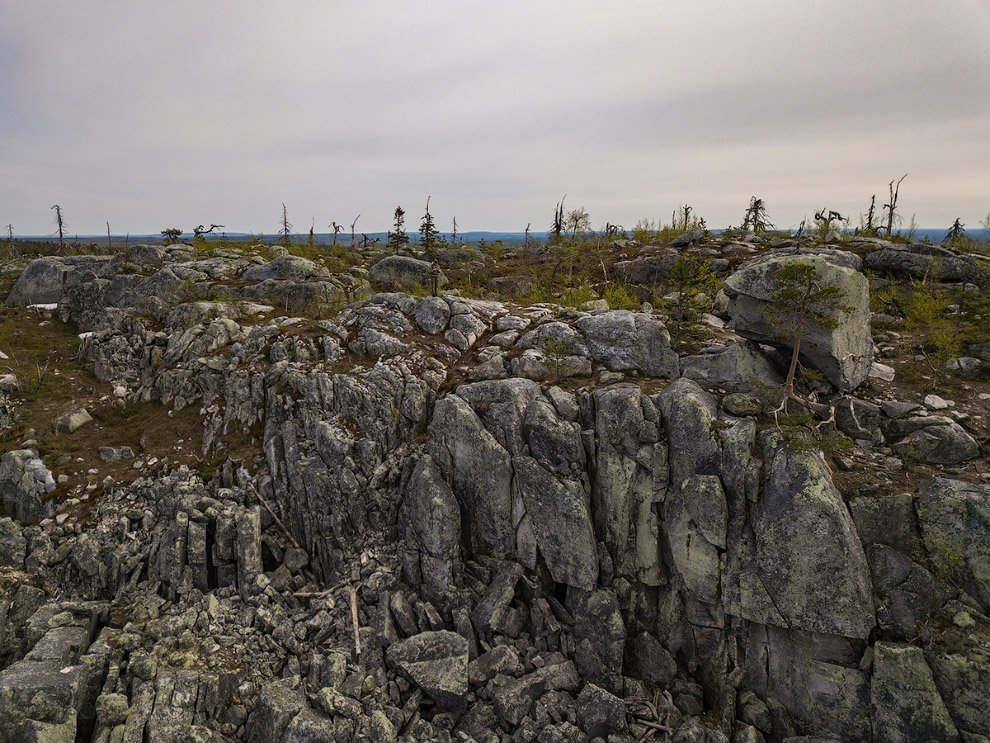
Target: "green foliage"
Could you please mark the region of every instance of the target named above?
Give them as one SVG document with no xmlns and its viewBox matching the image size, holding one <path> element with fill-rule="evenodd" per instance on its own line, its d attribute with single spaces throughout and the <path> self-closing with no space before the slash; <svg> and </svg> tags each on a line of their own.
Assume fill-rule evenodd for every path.
<svg viewBox="0 0 990 743">
<path fill-rule="evenodd" d="M 608 303 L 610 309 L 615 309 L 638 310 L 642 305 L 623 285 L 612 283 L 603 291 L 603 297 Z"/>
<path fill-rule="evenodd" d="M 162 239 L 162 245 L 170 245 L 179 241 L 179 239 L 182 233 L 182 230 L 178 228 L 168 228 L 161 231 Z"/>
<path fill-rule="evenodd" d="M 792 262 L 780 266 L 771 277 L 772 292 L 766 312 L 768 318 L 774 326 L 794 336 L 798 342 L 803 332 L 806 319 L 811 318 L 824 327 L 833 328 L 838 324 L 837 314 L 851 309 L 841 303 L 842 293 L 838 287 L 825 285 L 812 264 Z"/>
<path fill-rule="evenodd" d="M 560 380 L 560 375 L 561 365 L 572 352 L 570 343 L 563 339 L 559 338 L 554 338 L 546 341 L 543 346 L 543 356 L 554 366 L 554 381 Z"/>
<path fill-rule="evenodd" d="M 766 317 L 779 333 L 790 338 L 792 344 L 792 353 L 788 371 L 784 383 L 783 409 L 786 414 L 788 399 L 795 399 L 794 386 L 803 335 L 808 321 L 813 320 L 823 327 L 833 328 L 838 325 L 837 315 L 852 309 L 842 304 L 842 292 L 838 287 L 826 285 L 814 266 L 808 263 L 793 261 L 779 266 L 771 277 L 771 296 L 766 311 Z"/>
<path fill-rule="evenodd" d="M 595 300 L 599 298 L 590 285 L 584 284 L 577 287 L 572 287 L 564 289 L 559 303 L 565 306 L 577 307 L 587 302 Z"/>
<path fill-rule="evenodd" d="M 712 271 L 709 262 L 689 254 L 681 254 L 672 265 L 668 277 L 673 284 L 676 295 L 671 311 L 671 316 L 674 323 L 674 338 L 680 337 L 682 323 L 694 321 L 701 313 L 701 309 L 719 289 L 719 280 Z"/>
<path fill-rule="evenodd" d="M 641 244 L 645 245 L 653 243 L 657 238 L 659 227 L 656 221 L 648 218 L 640 218 L 637 222 L 631 232 L 631 238 Z"/>
</svg>

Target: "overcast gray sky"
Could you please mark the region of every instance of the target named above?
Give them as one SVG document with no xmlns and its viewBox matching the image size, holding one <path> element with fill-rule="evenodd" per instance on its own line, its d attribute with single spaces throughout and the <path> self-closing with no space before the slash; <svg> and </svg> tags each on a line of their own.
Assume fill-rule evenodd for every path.
<svg viewBox="0 0 990 743">
<path fill-rule="evenodd" d="M 13 223 L 15 234 L 52 233 L 52 204 L 63 206 L 70 234 L 115 233 L 144 233 L 217 221 L 232 231 L 275 233 L 284 201 L 297 231 L 326 231 L 332 219 L 348 225 L 359 213 L 358 232 L 385 230 L 397 203 L 408 211 L 407 229 L 418 226 L 427 195 L 442 230 L 456 217 L 461 230 L 546 230 L 558 198 L 589 211 L 596 229 L 608 221 L 630 227 L 641 217 L 665 218 L 680 203 L 690 204 L 713 228 L 738 223 L 752 194 L 766 199 L 771 219 L 786 228 L 824 206 L 858 218 L 874 192 L 881 203 L 889 181 L 907 173 L 899 205 L 923 227 L 947 227 L 957 215 L 972 228 L 990 211 L 990 4 L 985 0 L 844 0 L 783 2 L 616 0 L 384 1 L 294 0 L 282 3 L 244 1 L 0 0 L 0 223 Z"/>
</svg>

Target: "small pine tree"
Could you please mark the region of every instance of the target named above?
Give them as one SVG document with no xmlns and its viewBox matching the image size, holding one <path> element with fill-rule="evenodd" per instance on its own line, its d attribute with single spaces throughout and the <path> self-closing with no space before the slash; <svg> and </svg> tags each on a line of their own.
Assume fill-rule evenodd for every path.
<svg viewBox="0 0 990 743">
<path fill-rule="evenodd" d="M 830 408 L 809 401 L 796 394 L 794 388 L 802 340 L 810 319 L 827 328 L 835 328 L 838 323 L 836 315 L 851 309 L 842 304 L 842 292 L 838 287 L 825 285 L 816 268 L 808 263 L 791 262 L 780 266 L 771 277 L 771 296 L 766 312 L 768 320 L 780 331 L 790 337 L 793 343 L 790 363 L 783 387 L 783 399 L 780 408 L 774 413 L 781 412 L 786 414 L 788 401 L 795 401 L 807 409 L 820 413 L 827 412 Z"/>
<path fill-rule="evenodd" d="M 176 228 L 168 228 L 162 231 L 161 230 L 162 240 L 162 244 L 166 246 L 178 242 L 183 230 Z"/>
<path fill-rule="evenodd" d="M 405 212 L 401 206 L 396 206 L 394 213 L 394 231 L 389 232 L 387 238 L 387 248 L 395 252 L 408 247 L 409 242 L 409 238 L 404 229 L 404 222 Z"/>
</svg>

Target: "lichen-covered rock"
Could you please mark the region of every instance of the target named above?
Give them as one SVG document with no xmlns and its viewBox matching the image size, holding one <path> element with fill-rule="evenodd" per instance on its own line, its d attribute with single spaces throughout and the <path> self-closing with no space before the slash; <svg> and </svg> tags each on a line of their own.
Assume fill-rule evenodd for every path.
<svg viewBox="0 0 990 743">
<path fill-rule="evenodd" d="M 663 324 L 657 319 L 649 315 L 621 310 L 616 310 L 578 319 L 573 325 L 583 334 L 590 354 L 595 362 L 602 364 L 614 371 L 637 370 L 648 376 L 673 378 L 679 375 L 677 355 L 670 347 L 670 336 Z"/>
<path fill-rule="evenodd" d="M 954 652 L 934 649 L 926 652 L 925 658 L 933 674 L 936 687 L 955 724 L 966 740 L 966 733 L 990 737 L 990 708 L 986 703 L 990 696 L 990 664 L 985 651 L 974 646 Z"/>
<path fill-rule="evenodd" d="M 944 425 L 930 425 L 920 428 L 894 444 L 892 448 L 897 455 L 903 458 L 936 464 L 955 464 L 975 458 L 980 454 L 979 444 L 958 423 L 951 421 Z"/>
<path fill-rule="evenodd" d="M 417 325 L 424 333 L 435 334 L 442 332 L 446 328 L 451 316 L 450 307 L 445 299 L 437 297 L 428 297 L 416 306 L 414 318 Z"/>
<path fill-rule="evenodd" d="M 587 496 L 580 483 L 572 479 L 559 480 L 529 457 L 517 457 L 513 459 L 514 486 L 521 496 L 527 514 L 531 519 L 536 542 L 550 572 L 556 582 L 591 590 L 596 586 L 598 575 L 596 544 L 588 509 Z"/>
<path fill-rule="evenodd" d="M 846 391 L 854 389 L 867 378 L 873 354 L 873 344 L 870 329 L 869 288 L 866 278 L 857 270 L 841 264 L 835 257 L 828 255 L 783 255 L 771 253 L 745 263 L 726 279 L 724 289 L 729 298 L 728 312 L 732 319 L 732 327 L 745 338 L 789 350 L 793 348 L 792 332 L 775 326 L 768 318 L 766 311 L 774 295 L 773 277 L 780 268 L 791 263 L 799 263 L 813 267 L 822 284 L 839 290 L 839 301 L 849 310 L 840 312 L 823 308 L 837 323 L 835 327 L 826 327 L 811 318 L 806 320 L 800 351 L 805 362 L 823 373 L 832 384 Z"/>
<path fill-rule="evenodd" d="M 874 647 L 874 659 L 871 698 L 872 714 L 877 743 L 927 743 L 938 740 L 947 743 L 957 743 L 961 738 L 937 689 L 921 648 L 879 641 Z"/>
<path fill-rule="evenodd" d="M 283 255 L 276 258 L 268 263 L 250 268 L 242 274 L 241 278 L 246 281 L 283 280 L 301 281 L 313 278 L 328 278 L 330 274 L 327 269 L 306 258 L 290 255 Z"/>
<path fill-rule="evenodd" d="M 713 475 L 694 475 L 685 480 L 679 488 L 673 488 L 667 495 L 664 505 L 664 521 L 674 563 L 688 590 L 699 600 L 711 603 L 718 599 L 723 569 L 719 554 L 726 549 L 727 507 L 726 498 L 719 478 Z"/>
<path fill-rule="evenodd" d="M 866 638 L 875 624 L 871 595 L 872 590 L 867 562 L 852 519 L 819 453 L 791 451 L 765 431 L 761 436 L 766 472 L 759 502 L 755 505 L 752 521 L 755 536 L 757 584 L 770 596 L 773 610 L 757 610 L 759 602 L 743 607 L 744 616 L 769 624 L 853 638 Z"/>
<path fill-rule="evenodd" d="M 978 266 L 972 258 L 957 255 L 947 248 L 917 243 L 905 246 L 888 244 L 867 254 L 864 261 L 865 267 L 876 273 L 902 278 L 909 277 L 921 278 L 926 276 L 935 281 L 963 281 L 970 280 L 977 274 Z"/>
<path fill-rule="evenodd" d="M 915 505 L 927 556 L 936 573 L 950 577 L 959 586 L 981 603 L 985 611 L 990 609 L 990 486 L 975 484 L 943 478 L 929 478 L 921 483 L 918 498 Z"/>
<path fill-rule="evenodd" d="M 380 260 L 371 267 L 369 274 L 371 279 L 392 288 L 405 289 L 417 287 L 423 289 L 429 289 L 431 285 L 431 264 L 427 261 L 404 256 L 390 255 Z M 439 276 L 438 287 L 444 286 L 448 283 L 445 275 L 441 272 Z"/>
<path fill-rule="evenodd" d="M 22 449 L 7 452 L 0 457 L 0 508 L 22 524 L 35 524 L 52 514 L 53 509 L 50 501 L 42 501 L 41 497 L 55 489 L 56 485 L 51 473 L 34 450 Z"/>
<path fill-rule="evenodd" d="M 437 403 L 429 430 L 428 450 L 463 508 L 469 530 L 470 543 L 473 549 L 501 556 L 511 555 L 515 543 L 511 520 L 511 490 L 512 468 L 509 454 L 485 427 L 466 401 L 455 395 L 449 395 Z"/>
<path fill-rule="evenodd" d="M 722 351 L 683 357 L 680 361 L 682 376 L 690 379 L 727 384 L 740 389 L 749 390 L 755 383 L 763 385 L 779 386 L 783 381 L 780 375 L 770 362 L 760 351 L 757 344 L 747 341 L 743 341 L 732 345 Z"/>
</svg>

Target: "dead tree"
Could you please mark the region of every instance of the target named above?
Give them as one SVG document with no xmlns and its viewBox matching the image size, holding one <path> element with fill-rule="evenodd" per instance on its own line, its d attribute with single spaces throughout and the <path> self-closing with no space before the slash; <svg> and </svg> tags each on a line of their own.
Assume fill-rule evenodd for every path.
<svg viewBox="0 0 990 743">
<path fill-rule="evenodd" d="M 831 228 L 832 221 L 842 221 L 846 219 L 839 212 L 823 208 L 815 214 L 815 219 L 819 224 L 820 236 L 823 238 L 827 236 Z"/>
<path fill-rule="evenodd" d="M 457 240 L 457 221 L 455 216 L 452 220 L 453 229 L 451 237 L 451 244 L 456 246 Z"/>
<path fill-rule="evenodd" d="M 55 204 L 50 208 L 56 211 L 55 223 L 57 224 L 59 235 L 59 248 L 60 252 L 64 252 L 65 248 L 64 233 L 64 219 L 60 205 Z"/>
<path fill-rule="evenodd" d="M 863 226 L 863 234 L 869 236 L 874 236 L 876 233 L 876 225 L 874 224 L 875 214 L 875 205 L 876 195 L 874 194 L 871 198 L 871 203 L 867 214 L 865 223 Z"/>
<path fill-rule="evenodd" d="M 896 214 L 897 203 L 899 195 L 899 187 L 901 183 L 907 176 L 906 173 L 902 178 L 897 181 L 895 186 L 894 180 L 889 183 L 890 199 L 888 203 L 884 204 L 881 208 L 887 211 L 886 235 L 889 239 L 892 235 L 892 230 L 895 223 L 900 221 Z"/>
<path fill-rule="evenodd" d="M 334 221 L 332 221 L 331 225 L 328 226 L 333 230 L 333 245 L 336 245 L 337 241 L 337 236 L 339 232 L 343 230 L 343 226 L 338 224 Z"/>
<path fill-rule="evenodd" d="M 12 224 L 7 224 L 8 240 L 8 246 L 11 257 L 16 256 L 16 250 L 12 230 Z"/>
<path fill-rule="evenodd" d="M 283 209 L 283 215 L 282 226 L 278 233 L 282 236 L 281 240 L 282 244 L 286 246 L 289 245 L 292 225 L 288 222 L 287 215 L 287 210 L 284 202 L 282 203 Z"/>
<path fill-rule="evenodd" d="M 110 227 L 108 219 L 106 223 L 107 228 L 108 246 L 108 252 L 112 252 L 112 243 L 111 232 Z"/>
<path fill-rule="evenodd" d="M 203 235 L 213 233 L 217 229 L 223 229 L 224 225 L 211 224 L 210 229 L 205 229 L 204 225 L 200 224 L 194 228 L 194 238 L 198 238 Z"/>
<path fill-rule="evenodd" d="M 564 228 L 565 217 L 564 216 L 564 200 L 566 199 L 566 195 L 557 203 L 552 224 L 550 231 L 550 235 L 551 241 L 558 242 L 561 240 Z"/>
<path fill-rule="evenodd" d="M 355 226 L 360 216 L 359 213 L 354 219 L 350 226 L 351 232 L 351 242 L 350 247 L 353 249 L 355 246 Z"/>
</svg>

